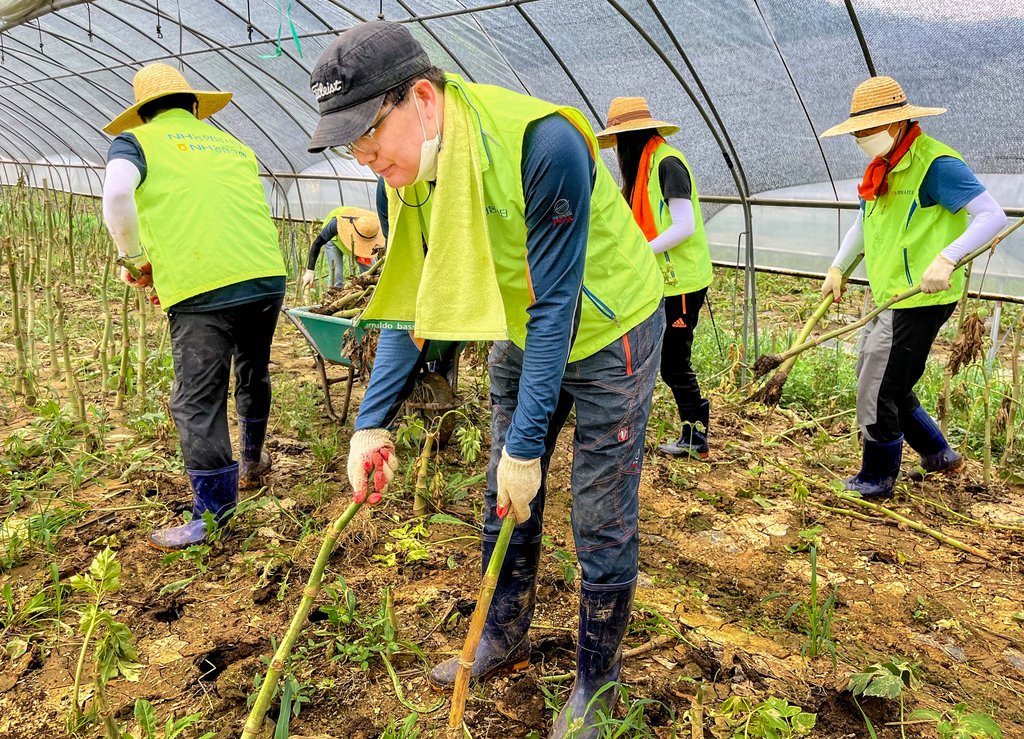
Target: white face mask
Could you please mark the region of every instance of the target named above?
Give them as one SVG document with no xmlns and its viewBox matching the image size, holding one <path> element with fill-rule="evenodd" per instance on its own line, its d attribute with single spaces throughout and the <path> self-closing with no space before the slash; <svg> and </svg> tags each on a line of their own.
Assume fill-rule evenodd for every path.
<svg viewBox="0 0 1024 739">
<path fill-rule="evenodd" d="M 887 129 L 870 135 L 856 138 L 856 143 L 867 156 L 872 159 L 884 156 L 891 150 L 895 142 L 894 138 Z"/>
<path fill-rule="evenodd" d="M 414 98 L 424 140 L 421 147 L 418 172 L 412 184 L 424 181 L 432 181 L 436 179 L 438 154 L 441 147 L 441 141 L 439 127 L 434 138 L 428 139 L 417 98 Z"/>
</svg>

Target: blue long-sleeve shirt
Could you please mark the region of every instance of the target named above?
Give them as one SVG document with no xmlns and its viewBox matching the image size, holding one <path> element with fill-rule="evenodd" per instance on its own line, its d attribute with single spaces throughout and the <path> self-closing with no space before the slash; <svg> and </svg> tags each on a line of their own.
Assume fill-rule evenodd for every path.
<svg viewBox="0 0 1024 739">
<path fill-rule="evenodd" d="M 513 458 L 536 459 L 544 454 L 544 438 L 559 395 L 560 386 L 577 327 L 590 217 L 590 200 L 597 167 L 584 137 L 565 117 L 555 113 L 532 123 L 525 132 L 521 167 L 527 229 L 527 259 L 535 300 L 528 309 L 527 336 L 517 407 L 506 437 L 506 449 Z M 401 404 L 412 388 L 411 378 L 421 365 L 421 352 L 407 332 L 382 329 L 370 382 L 356 419 L 356 429 L 389 426 L 394 422 Z M 382 181 L 378 187 L 377 207 L 381 223 L 387 225 L 387 200 Z"/>
</svg>

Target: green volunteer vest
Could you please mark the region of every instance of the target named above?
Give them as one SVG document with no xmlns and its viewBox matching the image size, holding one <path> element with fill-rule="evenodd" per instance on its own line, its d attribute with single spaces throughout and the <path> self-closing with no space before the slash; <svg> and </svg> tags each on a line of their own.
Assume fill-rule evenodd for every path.
<svg viewBox="0 0 1024 739">
<path fill-rule="evenodd" d="M 713 271 L 704 224 L 699 203 L 699 197 L 690 166 L 685 155 L 664 142 L 655 151 L 652 157 L 648 183 L 648 196 L 654 216 L 658 234 L 662 233 L 672 225 L 671 215 L 661 188 L 659 166 L 666 157 L 676 157 L 682 162 L 691 180 L 691 199 L 694 215 L 695 230 L 693 234 L 676 246 L 656 256 L 663 273 L 665 282 L 665 295 L 671 296 L 694 292 L 709 286 L 713 279 Z"/>
<path fill-rule="evenodd" d="M 940 156 L 949 156 L 963 160 L 957 151 L 922 133 L 915 139 L 908 152 L 888 175 L 888 192 L 875 200 L 864 202 L 863 222 L 865 263 L 868 278 L 876 303 L 880 304 L 918 284 L 923 273 L 938 254 L 966 230 L 968 213 L 963 209 L 954 214 L 939 204 L 924 208 L 919 203 L 919 189 L 932 162 Z M 947 304 L 959 300 L 964 284 L 964 268 L 952 272 L 949 290 L 931 294 L 922 293 L 895 305 L 894 309 Z"/>
<path fill-rule="evenodd" d="M 528 124 L 556 112 L 568 118 L 586 137 L 596 160 L 596 176 L 590 206 L 589 232 L 581 302 L 581 319 L 568 361 L 576 362 L 598 352 L 650 316 L 658 308 L 663 296 L 663 280 L 651 250 L 605 164 L 596 154 L 598 147 L 594 132 L 581 112 L 497 87 L 465 82 L 459 75 L 447 74 L 446 94 L 462 95 L 478 119 L 487 163 L 482 174 L 488 234 L 507 325 L 508 339 L 525 349 L 529 306 L 534 303 L 526 256 L 527 228 L 521 170 L 523 139 Z M 405 201 L 427 204 L 419 209 L 421 233 L 425 241 L 431 216 L 428 183 L 421 183 L 402 189 Z M 570 203 L 563 214 L 556 203 L 554 218 L 573 219 Z"/>
<path fill-rule="evenodd" d="M 135 193 L 141 237 L 147 257 L 153 266 L 155 287 L 164 310 L 190 297 L 232 284 L 261 277 L 284 276 L 286 272 L 278 244 L 278 236 L 259 178 L 255 153 L 237 139 L 177 108 L 160 114 L 150 122 L 131 130 L 144 152 L 148 174 Z"/>
</svg>

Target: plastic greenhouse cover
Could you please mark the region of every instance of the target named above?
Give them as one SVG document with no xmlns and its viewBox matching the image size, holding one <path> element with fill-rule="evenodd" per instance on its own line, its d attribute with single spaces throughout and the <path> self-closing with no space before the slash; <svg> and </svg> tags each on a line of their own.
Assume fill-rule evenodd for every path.
<svg viewBox="0 0 1024 739">
<path fill-rule="evenodd" d="M 817 133 L 846 117 L 852 89 L 870 74 L 844 0 L 510 0 L 294 0 L 289 17 L 275 0 L 179 0 L 158 5 L 152 0 L 98 0 L 87 4 L 34 4 L 58 9 L 4 30 L 0 83 L 0 158 L 20 162 L 47 160 L 102 163 L 109 140 L 100 128 L 133 100 L 131 77 L 143 63 L 160 60 L 177 64 L 196 88 L 232 90 L 234 102 L 211 121 L 253 146 L 265 173 L 267 197 L 277 215 L 316 221 L 341 202 L 370 207 L 374 189 L 370 171 L 330 154 L 309 154 L 305 148 L 318 116 L 308 85 L 309 69 L 337 31 L 379 16 L 406 21 L 437 64 L 479 82 L 491 83 L 578 107 L 600 128 L 610 100 L 617 95 L 645 95 L 655 116 L 678 123 L 683 130 L 670 141 L 687 153 L 702 194 L 849 199 L 866 162 L 849 137 L 818 140 Z M 1024 67 L 1024 6 L 1007 0 L 965 5 L 961 0 L 918 0 L 900 5 L 883 0 L 859 0 L 854 5 L 876 71 L 898 78 L 915 104 L 948 107 L 949 113 L 924 121 L 926 131 L 959 150 L 1004 207 L 1024 207 L 1024 162 L 1019 131 L 1007 122 L 1022 120 L 1024 100 L 1007 81 L 1021 79 Z M 820 272 L 837 246 L 845 221 L 834 211 L 756 207 L 754 212 L 755 263 Z M 717 259 L 734 263 L 743 221 L 739 207 L 704 205 Z M 1015 237 L 989 267 L 985 289 L 1022 294 Z M 3 165 L 0 182 L 14 181 L 22 168 Z M 97 187 L 96 177 L 62 179 Z M 615 170 L 614 156 L 605 151 L 605 161 Z M 12 2 L 0 0 L 0 14 Z"/>
</svg>

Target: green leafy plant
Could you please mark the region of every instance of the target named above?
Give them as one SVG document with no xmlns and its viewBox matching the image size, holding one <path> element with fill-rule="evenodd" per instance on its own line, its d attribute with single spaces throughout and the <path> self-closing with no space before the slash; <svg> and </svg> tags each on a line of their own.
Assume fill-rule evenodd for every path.
<svg viewBox="0 0 1024 739">
<path fill-rule="evenodd" d="M 872 738 L 876 738 L 876 732 L 869 718 L 857 699 L 859 697 L 877 697 L 891 700 L 895 699 L 900 702 L 901 736 L 906 736 L 903 723 L 905 704 L 905 692 L 915 690 L 919 685 L 914 665 L 909 661 L 894 656 L 885 662 L 873 664 L 863 671 L 850 675 L 848 688 Z"/>
<path fill-rule="evenodd" d="M 822 525 L 817 525 L 810 528 L 802 530 L 798 532 L 799 540 L 792 544 L 786 546 L 787 551 L 791 553 L 796 553 L 809 552 L 813 546 L 816 551 L 822 551 L 822 545 L 820 539 L 820 534 L 824 530 Z"/>
<path fill-rule="evenodd" d="M 728 737 L 728 739 L 787 739 L 809 735 L 816 724 L 816 714 L 805 712 L 798 706 L 789 704 L 786 700 L 773 696 L 754 705 L 749 698 L 742 696 L 731 696 L 723 701 L 717 709 L 712 711 L 715 725 L 719 732 L 716 736 Z"/>
<path fill-rule="evenodd" d="M 966 704 L 960 703 L 954 707 L 952 713 L 944 714 L 939 711 L 931 709 L 919 709 L 912 712 L 907 719 L 911 722 L 930 721 L 935 722 L 936 731 L 940 739 L 1003 739 L 1004 734 L 999 726 L 992 717 L 987 714 L 979 712 L 973 712 Z"/>
<path fill-rule="evenodd" d="M 374 555 L 374 560 L 378 561 L 389 567 L 397 566 L 399 559 L 405 564 L 409 564 L 427 559 L 430 555 L 426 543 L 430 534 L 422 522 L 405 524 L 390 531 L 389 535 L 394 541 L 385 542 L 385 555 Z"/>
<path fill-rule="evenodd" d="M 80 694 L 83 672 L 91 643 L 96 639 L 93 654 L 95 669 L 93 680 L 94 694 L 94 705 L 102 718 L 107 739 L 117 739 L 121 736 L 120 729 L 110 710 L 104 688 L 110 680 L 120 676 L 129 681 L 138 681 L 142 665 L 138 663 L 131 632 L 127 626 L 114 620 L 113 616 L 103 608 L 105 597 L 120 588 L 120 566 L 112 549 L 107 548 L 95 557 L 86 573 L 73 576 L 70 581 L 72 590 L 90 595 L 93 600 L 80 608 L 80 629 L 83 639 L 75 671 L 72 700 L 73 706 L 73 725 L 78 728 L 83 722 Z"/>
<path fill-rule="evenodd" d="M 420 735 L 420 730 L 414 727 L 420 717 L 415 711 L 400 722 L 394 717 L 389 718 L 388 723 L 381 734 L 379 739 L 419 739 Z"/>
<path fill-rule="evenodd" d="M 158 732 L 158 721 L 155 709 L 149 701 L 141 698 L 134 703 L 134 717 L 138 723 L 141 734 L 141 739 L 178 739 L 184 736 L 188 730 L 202 719 L 202 715 L 198 713 L 188 715 L 176 720 L 173 715 L 168 717 L 162 732 Z M 209 739 L 217 734 L 211 731 L 201 735 L 196 739 Z"/>
<path fill-rule="evenodd" d="M 555 545 L 551 537 L 547 535 L 542 535 L 542 543 L 545 548 L 551 550 L 550 555 L 555 561 L 557 569 L 561 579 L 560 585 L 568 589 L 572 588 L 577 576 L 577 565 L 576 558 L 569 552 Z"/>
<path fill-rule="evenodd" d="M 827 652 L 830 656 L 834 666 L 836 662 L 836 647 L 831 635 L 831 628 L 838 588 L 834 588 L 827 598 L 821 600 L 818 584 L 817 547 L 812 544 L 809 549 L 811 574 L 810 579 L 810 590 L 808 602 L 799 601 L 790 608 L 783 620 L 788 620 L 799 611 L 804 615 L 806 622 L 804 628 L 806 639 L 801 652 L 809 658 L 813 659 Z"/>
</svg>

